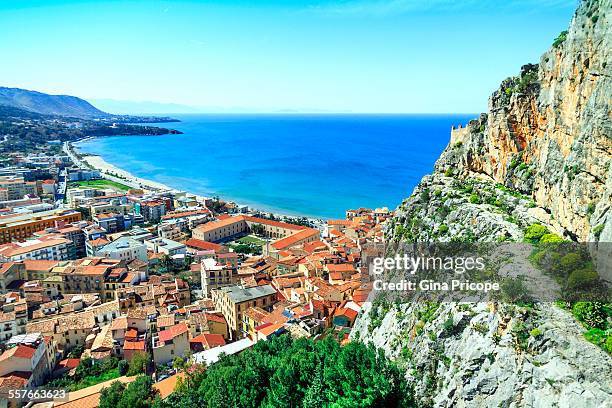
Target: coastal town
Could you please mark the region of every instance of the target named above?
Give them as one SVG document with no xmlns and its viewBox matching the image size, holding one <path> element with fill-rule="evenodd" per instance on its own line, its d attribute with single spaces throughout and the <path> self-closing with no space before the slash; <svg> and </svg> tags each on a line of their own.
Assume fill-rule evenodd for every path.
<svg viewBox="0 0 612 408">
<path fill-rule="evenodd" d="M 67 398 L 37 398 L 34 407 L 98 407 L 102 390 L 117 381 L 127 385 L 143 374 L 150 378 L 161 399 L 169 397 L 185 372 L 216 363 L 223 355 L 234 355 L 279 335 L 317 339 L 332 335 L 343 344 L 372 287 L 362 255 L 368 244 L 382 242 L 382 225 L 393 213 L 386 208 L 346 210 L 345 218 L 321 221 L 264 212 L 215 197 L 201 197 L 141 179 L 100 163 L 100 157 L 84 157 L 67 142 L 61 150 L 51 142 L 46 150 L 5 155 L 0 173 L 0 393 L 1 406 L 21 406 L 34 398 L 11 395 L 11 390 L 69 390 Z"/>
</svg>

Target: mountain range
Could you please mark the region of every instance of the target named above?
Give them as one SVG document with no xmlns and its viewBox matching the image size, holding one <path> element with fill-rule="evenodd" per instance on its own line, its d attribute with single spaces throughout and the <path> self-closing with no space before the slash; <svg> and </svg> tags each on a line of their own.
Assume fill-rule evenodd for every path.
<svg viewBox="0 0 612 408">
<path fill-rule="evenodd" d="M 98 109 L 88 102 L 78 97 L 66 95 L 52 95 L 34 91 L 17 88 L 0 87 L 0 105 L 8 106 L 46 115 L 54 115 L 85 118 L 97 118 L 110 116 L 109 114 Z"/>
</svg>

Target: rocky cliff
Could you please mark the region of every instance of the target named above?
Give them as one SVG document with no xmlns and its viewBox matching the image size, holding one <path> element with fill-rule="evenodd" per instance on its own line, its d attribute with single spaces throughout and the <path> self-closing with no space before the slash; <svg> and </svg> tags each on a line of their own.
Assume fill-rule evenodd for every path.
<svg viewBox="0 0 612 408">
<path fill-rule="evenodd" d="M 612 0 L 581 2 L 567 31 L 562 32 L 538 63 L 523 66 L 518 76 L 505 79 L 489 99 L 489 111 L 465 126 L 451 130 L 450 143 L 436 163 L 434 174 L 424 177 L 411 196 L 403 202 L 385 228 L 388 243 L 462 240 L 495 242 L 522 241 L 530 225 L 540 224 L 559 236 L 573 241 L 612 242 L 612 114 L 610 109 L 612 84 L 610 11 Z M 403 302 L 383 294 L 366 304 L 351 333 L 351 338 L 376 344 L 402 365 L 420 403 L 425 406 L 555 406 L 580 407 L 605 406 L 612 401 L 612 359 L 605 349 L 592 344 L 590 326 L 576 320 L 575 313 L 550 304 L 516 305 L 497 303 L 459 303 Z M 597 327 L 609 330 L 609 318 Z"/>
</svg>

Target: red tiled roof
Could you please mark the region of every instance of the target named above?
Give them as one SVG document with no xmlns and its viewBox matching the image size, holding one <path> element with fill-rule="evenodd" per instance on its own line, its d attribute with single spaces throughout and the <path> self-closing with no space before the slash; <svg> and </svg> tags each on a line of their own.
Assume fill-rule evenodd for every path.
<svg viewBox="0 0 612 408">
<path fill-rule="evenodd" d="M 172 326 L 165 330 L 159 332 L 158 335 L 160 341 L 165 342 L 169 341 L 178 336 L 187 332 L 188 328 L 184 322 L 176 325 Z"/>
<path fill-rule="evenodd" d="M 218 346 L 222 346 L 226 344 L 225 340 L 222 335 L 218 334 L 211 334 L 205 333 L 197 336 L 190 340 L 190 342 L 197 343 L 201 343 L 205 345 L 209 348 L 217 347 Z"/>
<path fill-rule="evenodd" d="M 301 240 L 307 239 L 310 237 L 319 235 L 319 230 L 315 229 L 308 228 L 291 235 L 287 237 L 274 242 L 272 245 L 275 249 L 279 250 L 287 248 L 295 244 Z"/>
<path fill-rule="evenodd" d="M 355 270 L 354 265 L 352 264 L 347 263 L 343 263 L 341 264 L 327 264 L 326 267 L 327 269 L 330 273 L 335 272 L 354 272 Z"/>
<path fill-rule="evenodd" d="M 145 342 L 144 340 L 142 341 L 125 341 L 123 349 L 126 350 L 145 350 Z"/>
<path fill-rule="evenodd" d="M 68 358 L 59 362 L 58 365 L 61 367 L 71 369 L 75 368 L 79 365 L 81 360 L 78 358 Z"/>
<path fill-rule="evenodd" d="M 226 323 L 226 321 L 224 317 L 220 315 L 212 313 L 205 313 L 206 318 L 207 320 L 222 323 Z"/>
<path fill-rule="evenodd" d="M 203 250 L 209 250 L 220 251 L 224 249 L 225 248 L 221 245 L 206 241 L 193 238 L 188 239 L 185 243 L 186 246 Z"/>
</svg>

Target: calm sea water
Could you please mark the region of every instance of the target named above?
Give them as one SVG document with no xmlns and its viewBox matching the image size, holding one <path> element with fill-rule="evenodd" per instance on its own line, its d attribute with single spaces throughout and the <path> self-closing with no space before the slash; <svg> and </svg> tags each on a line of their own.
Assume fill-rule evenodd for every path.
<svg viewBox="0 0 612 408">
<path fill-rule="evenodd" d="M 430 173 L 437 158 L 449 141 L 451 125 L 463 124 L 477 115 L 210 115 L 172 115 L 183 122 L 159 125 L 182 130 L 182 135 L 108 137 L 87 141 L 78 145 L 82 151 L 101 155 L 105 160 L 138 176 L 160 182 L 175 188 L 206 196 L 215 195 L 254 207 L 289 214 L 323 217 L 343 217 L 346 209 L 357 207 L 395 207 L 410 194 L 423 175 Z"/>
</svg>

